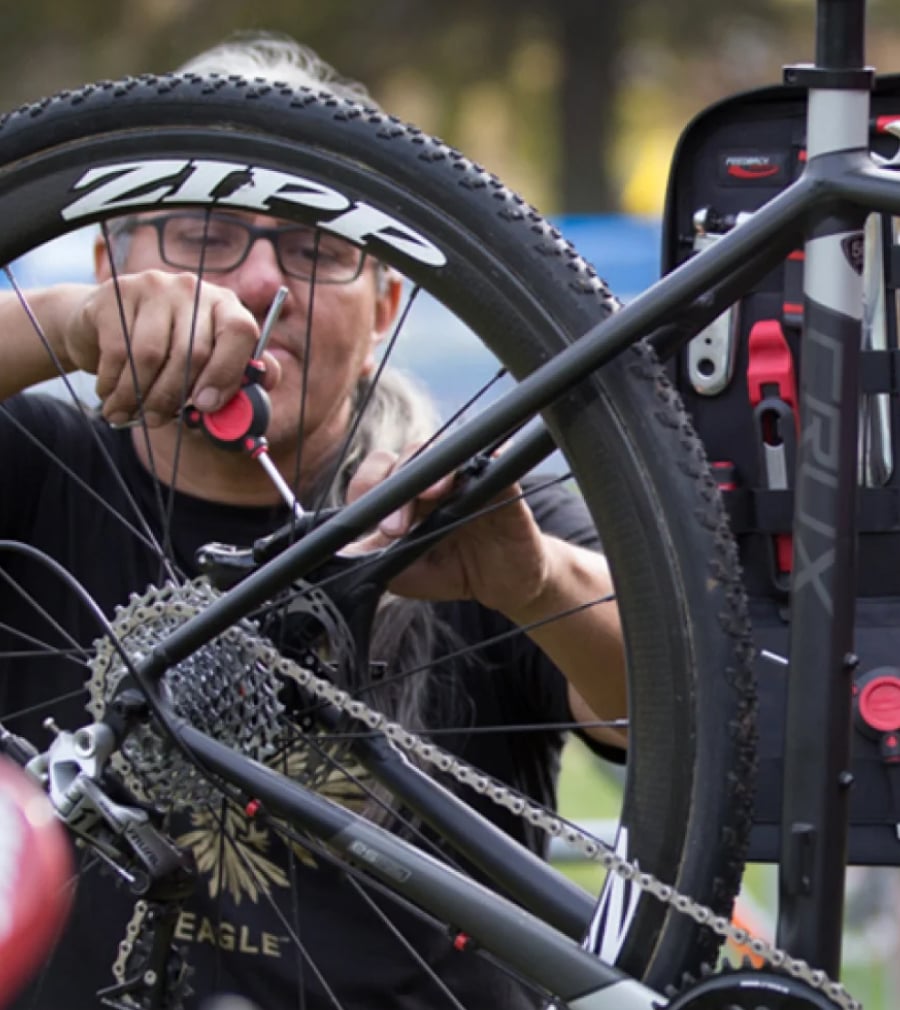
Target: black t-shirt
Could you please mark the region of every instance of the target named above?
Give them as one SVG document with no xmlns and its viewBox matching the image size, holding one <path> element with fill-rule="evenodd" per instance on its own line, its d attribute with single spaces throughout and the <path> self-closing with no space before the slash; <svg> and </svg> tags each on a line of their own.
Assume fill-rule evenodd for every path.
<svg viewBox="0 0 900 1010">
<path fill-rule="evenodd" d="M 477 955 L 455 951 L 446 931 L 431 928 L 384 897 L 362 894 L 341 872 L 326 866 L 312 867 L 273 832 L 230 811 L 222 822 L 201 808 L 176 817 L 172 834 L 194 853 L 200 872 L 199 888 L 183 912 L 176 933 L 194 970 L 189 1009 L 214 992 L 239 992 L 265 1009 L 331 1007 L 317 970 L 344 1007 L 427 1008 L 452 1005 L 403 947 L 408 942 L 425 958 L 464 1005 L 516 1008 L 536 1005 L 534 999 Z M 157 487 L 134 453 L 129 432 L 114 432 L 101 423 L 86 424 L 69 405 L 29 394 L 12 399 L 0 412 L 0 455 L 5 465 L 0 497 L 0 536 L 39 547 L 72 573 L 107 615 L 165 575 L 146 538 L 163 527 L 150 519 L 151 531 L 141 528 L 137 516 L 172 511 L 172 553 L 183 571 L 193 573 L 195 549 L 213 540 L 247 546 L 285 521 L 282 509 L 220 506 Z M 459 662 L 448 674 L 455 682 L 454 724 L 462 729 L 437 740 L 474 765 L 552 807 L 563 735 L 556 730 L 525 733 L 478 733 L 479 727 L 565 722 L 570 719 L 564 679 L 526 637 L 517 634 L 483 651 L 478 663 Z M 0 711 L 8 728 L 39 741 L 47 738 L 39 723 L 49 714 L 65 729 L 85 724 L 82 662 L 36 657 L 34 643 L 90 643 L 99 636 L 95 618 L 60 577 L 13 553 L 2 552 L 0 572 L 43 603 L 47 616 L 37 616 L 27 597 L 4 580 L 0 592 Z M 45 1010 L 87 1010 L 96 1006 L 95 990 L 112 983 L 111 969 L 134 901 L 87 855 L 74 911 L 63 939 L 44 971 L 15 1007 Z M 555 487 L 532 495 L 529 502 L 545 531 L 590 546 L 597 544 L 590 520 L 579 500 Z M 510 626 L 502 617 L 471 602 L 439 605 L 439 616 L 465 642 L 495 638 Z M 541 835 L 489 801 L 476 797 L 473 805 L 510 834 L 541 853 Z M 65 463 L 67 474 L 27 440 L 14 417 Z M 29 650 L 8 628 L 26 629 L 33 639 Z M 393 935 L 380 919 L 387 913 L 400 935 Z M 296 939 L 310 952 L 309 964 L 297 952 Z M 13 648 L 33 655 L 7 658 Z"/>
</svg>

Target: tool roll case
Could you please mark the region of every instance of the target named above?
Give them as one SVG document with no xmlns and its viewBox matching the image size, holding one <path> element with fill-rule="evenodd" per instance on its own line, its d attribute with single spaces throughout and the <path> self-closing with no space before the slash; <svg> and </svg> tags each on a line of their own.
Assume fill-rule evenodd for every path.
<svg viewBox="0 0 900 1010">
<path fill-rule="evenodd" d="M 797 249 L 739 302 L 677 352 L 669 365 L 717 475 L 739 544 L 757 644 L 756 670 L 760 692 L 760 760 L 757 801 L 750 859 L 772 861 L 779 855 L 781 807 L 781 753 L 784 731 L 785 667 L 759 653 L 787 657 L 789 620 L 785 605 L 791 566 L 791 467 L 795 449 L 799 330 L 802 322 L 802 249 Z M 897 320 L 900 297 L 900 227 L 888 217 L 872 216 L 865 231 L 867 301 L 882 295 L 886 311 L 876 314 L 861 365 L 863 400 L 859 510 L 858 593 L 855 651 L 861 659 L 856 678 L 850 858 L 854 864 L 900 864 L 900 433 Z M 673 159 L 663 221 L 662 270 L 668 272 L 730 230 L 796 178 L 803 168 L 805 137 L 804 92 L 781 85 L 739 95 L 712 106 L 693 120 L 682 134 Z M 879 78 L 872 100 L 872 134 L 875 151 L 893 159 L 900 147 L 900 74 Z"/>
</svg>

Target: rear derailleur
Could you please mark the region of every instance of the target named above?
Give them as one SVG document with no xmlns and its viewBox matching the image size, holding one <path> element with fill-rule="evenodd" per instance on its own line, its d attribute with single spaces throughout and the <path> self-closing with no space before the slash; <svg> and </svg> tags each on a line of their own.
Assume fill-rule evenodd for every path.
<svg viewBox="0 0 900 1010">
<path fill-rule="evenodd" d="M 96 722 L 73 732 L 63 731 L 50 720 L 45 724 L 56 736 L 46 751 L 40 754 L 29 742 L 6 732 L 3 736 L 4 750 L 14 746 L 18 757 L 46 791 L 60 819 L 67 825 L 78 847 L 90 850 L 108 867 L 136 899 L 135 911 L 113 967 L 114 984 L 97 993 L 102 1005 L 120 1010 L 180 1010 L 189 991 L 187 962 L 173 941 L 182 903 L 193 893 L 196 876 L 192 858 L 172 843 L 160 828 L 158 811 L 139 803 L 107 768 L 107 762 L 118 745 L 113 729 L 106 722 Z M 135 696 L 130 700 L 136 715 L 144 703 Z"/>
</svg>

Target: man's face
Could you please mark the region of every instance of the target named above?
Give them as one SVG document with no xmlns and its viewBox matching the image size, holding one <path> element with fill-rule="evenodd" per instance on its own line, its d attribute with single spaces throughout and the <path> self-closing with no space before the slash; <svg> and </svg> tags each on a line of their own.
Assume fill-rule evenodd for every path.
<svg viewBox="0 0 900 1010">
<path fill-rule="evenodd" d="M 281 285 L 289 289 L 276 324 L 272 330 L 266 349 L 278 359 L 282 369 L 281 381 L 271 394 L 272 418 L 267 435 L 273 450 L 291 445 L 298 435 L 301 421 L 301 403 L 305 369 L 306 404 L 302 416 L 304 435 L 340 439 L 346 428 L 349 400 L 360 377 L 371 373 L 375 367 L 374 348 L 392 324 L 399 298 L 399 281 L 379 282 L 376 263 L 366 257 L 357 277 L 345 283 L 314 283 L 285 273 L 271 241 L 263 237 L 254 242 L 242 263 L 224 272 L 206 272 L 203 277 L 210 282 L 231 289 L 262 324 Z M 134 228 L 121 273 L 134 273 L 149 269 L 179 270 L 161 259 L 159 230 L 148 225 Z M 321 259 L 329 251 L 346 257 L 342 276 L 349 274 L 360 256 L 355 248 L 322 233 Z M 291 273 L 303 272 L 301 234 L 292 234 L 282 244 L 282 262 Z M 269 228 L 288 224 L 256 214 L 220 214 L 222 220 Z M 111 273 L 106 252 L 97 253 L 97 279 L 106 279 Z M 204 226 L 202 218 L 183 222 L 202 236 Z M 166 253 L 169 260 L 172 233 L 166 224 Z M 142 222 L 169 215 L 148 214 L 136 219 Z M 170 227 L 179 227 L 178 219 Z"/>
</svg>

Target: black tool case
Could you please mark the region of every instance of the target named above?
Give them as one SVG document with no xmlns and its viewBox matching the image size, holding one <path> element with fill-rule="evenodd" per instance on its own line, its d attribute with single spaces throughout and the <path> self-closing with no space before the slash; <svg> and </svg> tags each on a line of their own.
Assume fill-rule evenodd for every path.
<svg viewBox="0 0 900 1010">
<path fill-rule="evenodd" d="M 785 667 L 777 659 L 787 656 L 789 624 L 786 593 L 791 570 L 792 462 L 795 449 L 799 334 L 803 315 L 802 248 L 797 248 L 742 299 L 675 354 L 669 365 L 715 469 L 739 544 L 758 648 L 756 664 L 760 693 L 760 771 L 751 860 L 772 861 L 779 853 Z M 900 436 L 897 320 L 900 283 L 900 226 L 885 216 L 873 216 L 866 225 L 867 290 L 874 321 L 861 364 L 862 407 L 856 651 L 861 661 L 856 676 L 850 860 L 859 864 L 900 864 Z M 803 172 L 805 156 L 805 93 L 798 88 L 779 85 L 739 95 L 708 108 L 688 125 L 677 144 L 670 175 L 663 221 L 662 269 L 668 272 L 736 226 Z M 871 124 L 874 149 L 885 158 L 900 160 L 900 74 L 880 78 L 873 93 Z"/>
</svg>

